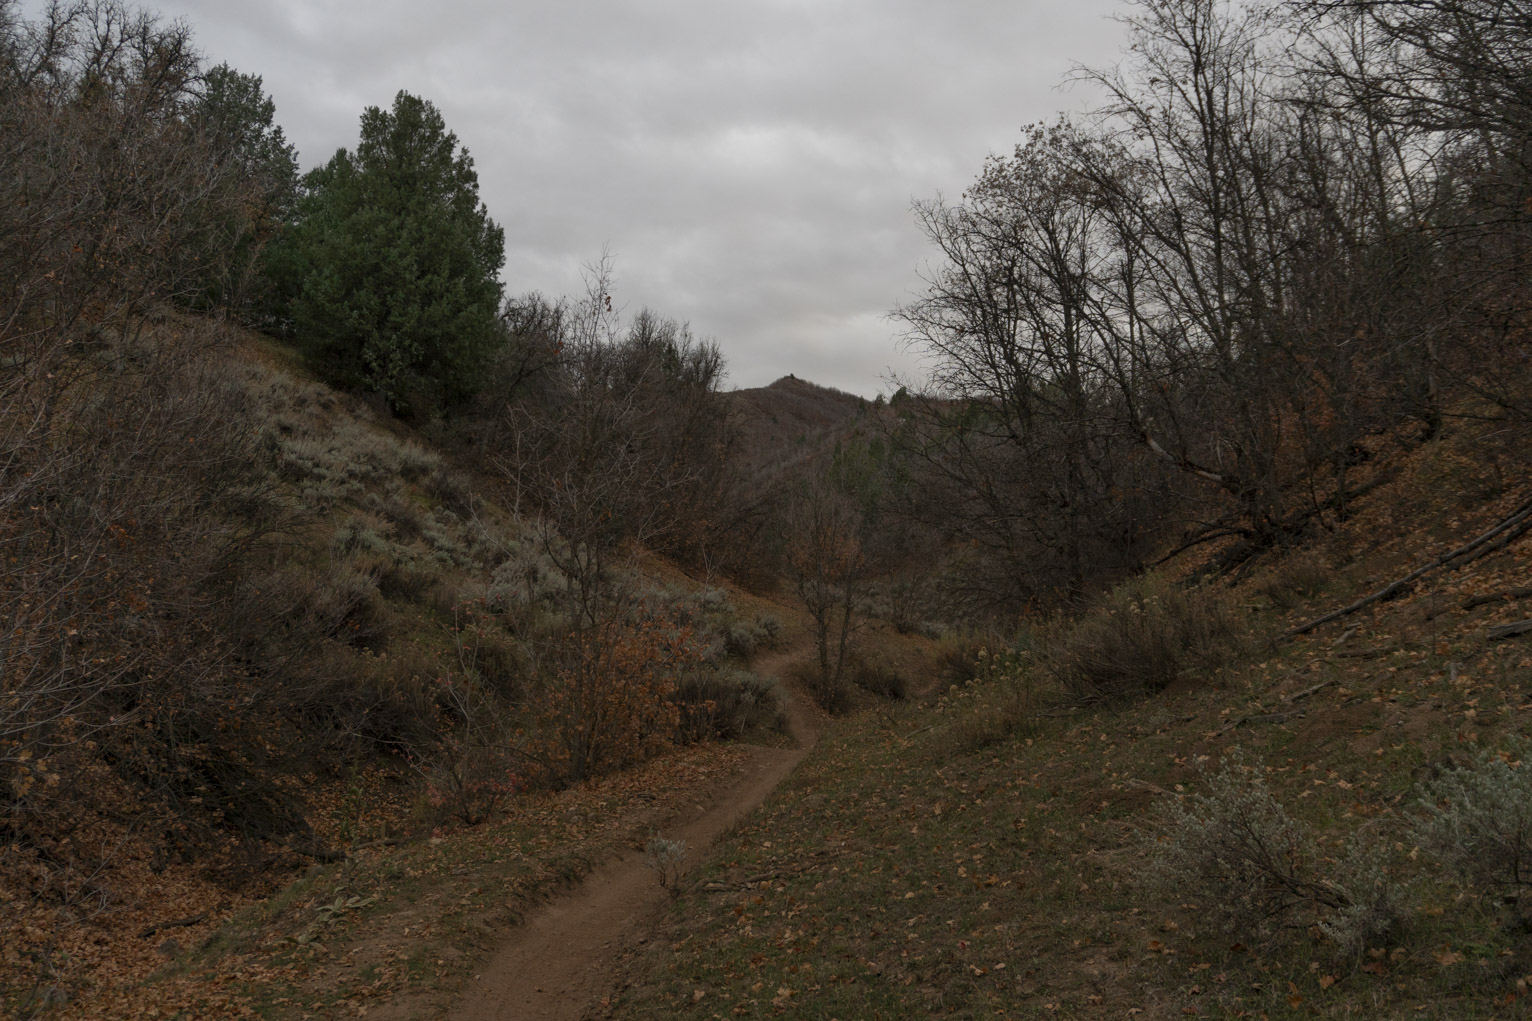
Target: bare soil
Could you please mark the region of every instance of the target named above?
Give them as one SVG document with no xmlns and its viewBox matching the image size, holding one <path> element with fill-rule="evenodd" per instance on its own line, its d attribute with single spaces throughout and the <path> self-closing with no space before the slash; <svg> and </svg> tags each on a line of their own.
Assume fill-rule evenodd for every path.
<svg viewBox="0 0 1532 1021">
<path fill-rule="evenodd" d="M 646 941 L 658 909 L 668 895 L 637 852 L 610 863 L 592 873 L 578 888 L 542 907 L 512 933 L 470 985 L 470 989 L 448 1016 L 455 1021 L 576 1021 L 598 1011 L 625 953 Z M 819 730 L 802 700 L 788 695 L 787 708 L 790 731 L 799 747 L 790 749 L 754 748 L 742 778 L 707 806 L 699 805 L 697 814 L 664 835 L 685 840 L 689 862 L 700 861 L 706 848 L 741 818 L 761 803 L 812 747 Z M 756 662 L 755 670 L 765 676 L 781 675 L 785 666 L 800 653 L 792 650 Z"/>
</svg>

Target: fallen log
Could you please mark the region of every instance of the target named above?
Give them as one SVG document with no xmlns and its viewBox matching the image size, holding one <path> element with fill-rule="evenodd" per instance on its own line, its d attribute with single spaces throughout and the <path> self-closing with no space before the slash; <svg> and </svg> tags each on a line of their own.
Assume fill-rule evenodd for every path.
<svg viewBox="0 0 1532 1021">
<path fill-rule="evenodd" d="M 1532 598 L 1532 586 L 1504 590 L 1500 592 L 1477 595 L 1463 602 L 1459 608 L 1466 610 L 1471 610 L 1484 605 L 1503 602 L 1510 602 L 1522 599 Z"/>
<path fill-rule="evenodd" d="M 1459 547 L 1414 570 L 1404 577 L 1357 601 L 1285 632 L 1284 637 L 1290 638 L 1304 634 L 1332 621 L 1340 619 L 1378 602 L 1400 595 L 1426 574 L 1450 565 L 1455 569 L 1465 566 L 1484 554 L 1499 549 L 1532 529 L 1532 499 L 1520 505 L 1513 513 L 1485 532 Z"/>
<path fill-rule="evenodd" d="M 1492 641 L 1518 636 L 1532 631 L 1532 619 L 1491 627 L 1487 634 L 1488 639 Z"/>
</svg>

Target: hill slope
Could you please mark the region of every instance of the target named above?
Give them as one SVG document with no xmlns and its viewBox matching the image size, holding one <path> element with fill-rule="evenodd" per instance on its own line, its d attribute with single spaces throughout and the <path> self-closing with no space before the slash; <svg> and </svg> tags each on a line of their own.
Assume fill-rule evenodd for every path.
<svg viewBox="0 0 1532 1021">
<path fill-rule="evenodd" d="M 763 810 L 716 850 L 666 918 L 662 935 L 633 960 L 614 1017 L 1183 1017 L 1511 1017 L 1520 1010 L 1532 964 L 1521 914 L 1469 878 L 1415 829 L 1433 779 L 1478 776 L 1499 752 L 1515 764 L 1532 717 L 1532 657 L 1525 638 L 1491 642 L 1488 626 L 1529 616 L 1532 543 L 1511 544 L 1458 571 L 1429 574 L 1418 589 L 1286 642 L 1282 631 L 1367 592 L 1481 533 L 1529 496 L 1494 469 L 1495 441 L 1475 427 L 1396 460 L 1399 476 L 1313 548 L 1265 563 L 1226 594 L 1248 629 L 1239 654 L 1224 668 L 1193 668 L 1161 693 L 1096 704 L 1055 688 L 1069 629 L 1034 630 L 1031 644 L 929 702 L 863 715 L 831 733 Z M 1216 846 L 1224 864 L 1194 881 L 1172 866 Z M 1262 838 L 1278 856 L 1263 870 L 1240 856 Z M 1532 777 L 1515 771 L 1514 803 L 1532 811 Z M 1108 622 L 1119 633 L 1134 625 L 1119 615 Z M 1266 911 L 1242 910 L 1266 894 Z M 1289 887 L 1272 873 L 1290 867 Z"/>
<path fill-rule="evenodd" d="M 866 415 L 870 404 L 862 398 L 787 375 L 765 387 L 735 391 L 729 395 L 735 409 L 737 426 L 740 432 L 740 458 L 759 472 L 789 472 L 827 458 L 837 443 L 851 433 L 856 423 Z"/>
</svg>

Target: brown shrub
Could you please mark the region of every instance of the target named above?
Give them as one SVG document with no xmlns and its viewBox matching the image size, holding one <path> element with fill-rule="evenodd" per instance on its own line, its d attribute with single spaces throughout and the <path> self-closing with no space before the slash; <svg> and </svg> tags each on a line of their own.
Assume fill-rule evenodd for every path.
<svg viewBox="0 0 1532 1021">
<path fill-rule="evenodd" d="M 679 713 L 676 742 L 685 744 L 713 738 L 735 739 L 754 729 L 785 730 L 786 720 L 781 694 L 775 683 L 745 671 L 725 668 L 720 670 L 702 669 L 687 672 L 679 682 L 675 697 Z"/>
<path fill-rule="evenodd" d="M 979 676 L 980 668 L 979 653 L 985 649 L 985 643 L 981 636 L 970 632 L 958 633 L 954 632 L 943 637 L 938 644 L 936 658 L 936 668 L 939 679 L 947 685 L 967 684 Z"/>
<path fill-rule="evenodd" d="M 1256 593 L 1269 599 L 1274 607 L 1281 610 L 1290 609 L 1320 594 L 1332 580 L 1333 572 L 1317 555 L 1307 553 L 1290 556 L 1262 583 L 1256 589 Z"/>
<path fill-rule="evenodd" d="M 843 671 L 837 676 L 827 677 L 814 660 L 798 660 L 786 668 L 787 677 L 809 693 L 820 707 L 831 713 L 841 713 L 849 707 L 851 699 L 851 687 L 847 674 Z"/>
<path fill-rule="evenodd" d="M 675 696 L 681 682 L 701 665 L 703 650 L 690 628 L 678 627 L 667 617 L 639 615 L 632 618 L 614 617 L 578 631 L 556 634 L 541 641 L 527 697 L 534 734 L 523 752 L 554 783 L 574 782 L 640 761 L 671 743 L 681 720 Z"/>
<path fill-rule="evenodd" d="M 901 701 L 907 698 L 910 690 L 910 680 L 896 668 L 870 661 L 854 653 L 848 666 L 848 673 L 854 685 L 881 698 Z"/>
<path fill-rule="evenodd" d="M 438 572 L 426 567 L 421 567 L 410 561 L 391 564 L 381 569 L 378 578 L 378 588 L 385 597 L 392 600 L 424 606 L 432 596 L 440 580 Z"/>
<path fill-rule="evenodd" d="M 1007 649 L 994 653 L 981 648 L 976 654 L 976 681 L 980 687 L 949 730 L 948 750 L 957 754 L 965 754 L 993 746 L 1016 737 L 1036 733 L 1043 704 L 1042 686 L 1039 682 L 1039 666 L 1029 657 Z"/>
<path fill-rule="evenodd" d="M 1085 697 L 1116 697 L 1161 690 L 1193 670 L 1211 671 L 1237 658 L 1247 642 L 1243 622 L 1226 597 L 1210 588 L 1184 588 L 1152 574 L 1128 580 L 1105 596 L 1099 604 L 1044 644 L 1045 659 L 1055 676 L 1071 691 Z"/>
</svg>

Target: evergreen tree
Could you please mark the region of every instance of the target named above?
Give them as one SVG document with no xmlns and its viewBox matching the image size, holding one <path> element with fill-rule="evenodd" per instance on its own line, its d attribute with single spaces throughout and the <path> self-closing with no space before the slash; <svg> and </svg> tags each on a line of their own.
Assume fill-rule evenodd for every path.
<svg viewBox="0 0 1532 1021">
<path fill-rule="evenodd" d="M 481 202 L 473 162 L 431 103 L 401 91 L 388 112 L 373 106 L 363 113 L 357 151 L 339 150 L 327 164 L 305 176 L 297 226 L 277 272 L 288 277 L 294 330 L 322 367 L 340 383 L 378 393 L 397 411 L 421 415 L 445 409 L 469 397 L 504 333 L 499 314 L 502 290 L 496 275 L 504 262 L 504 236 Z"/>
<path fill-rule="evenodd" d="M 188 121 L 208 148 L 209 158 L 225 165 L 226 172 L 216 176 L 217 193 L 207 196 L 209 242 L 201 271 L 201 301 L 229 312 L 250 313 L 262 300 L 260 271 L 263 252 L 292 217 L 299 187 L 296 152 L 274 120 L 275 104 L 265 93 L 261 77 L 241 73 L 224 63 L 205 73 L 200 92 L 189 106 Z"/>
</svg>

